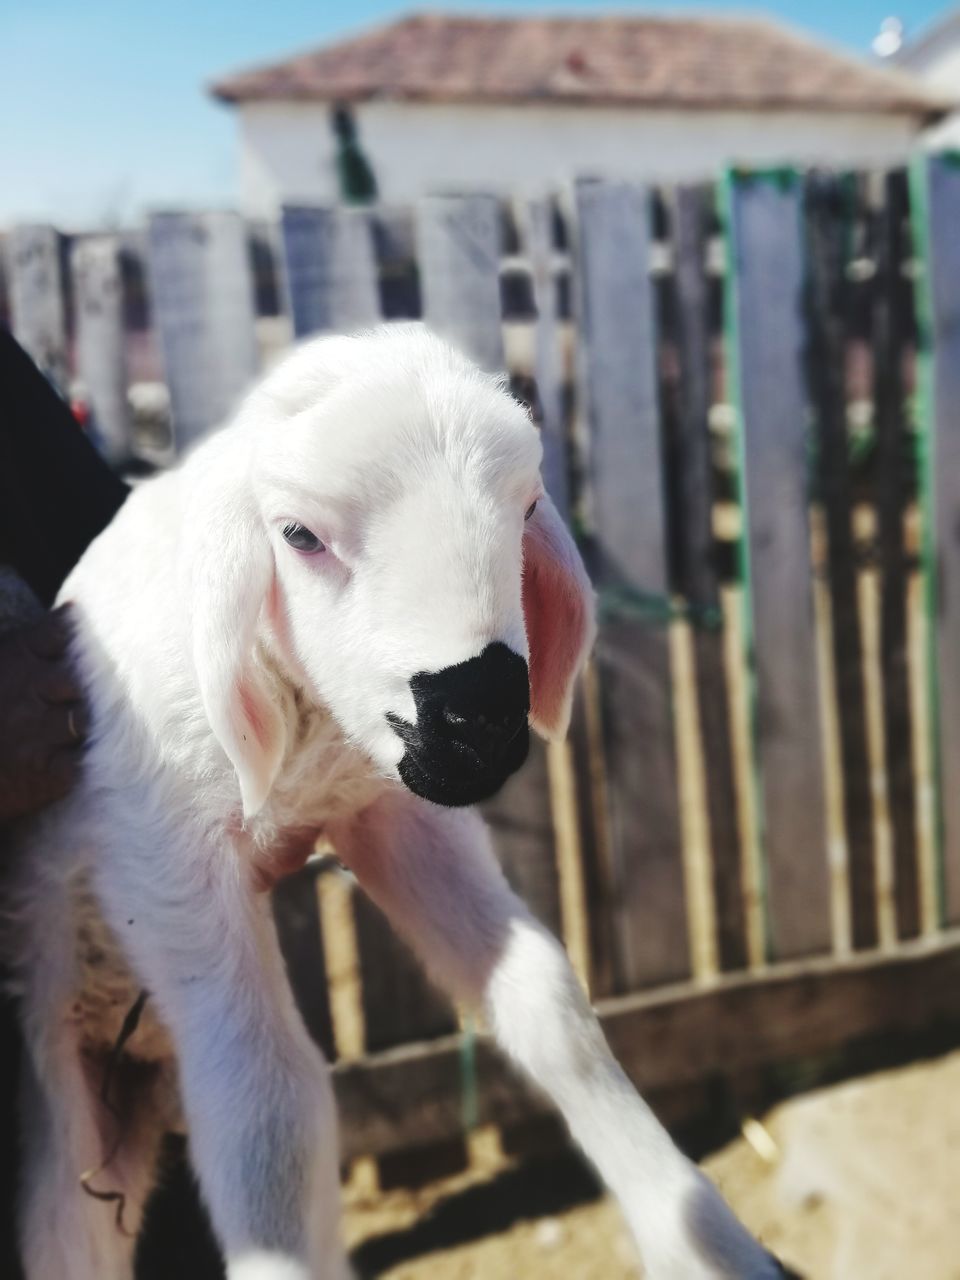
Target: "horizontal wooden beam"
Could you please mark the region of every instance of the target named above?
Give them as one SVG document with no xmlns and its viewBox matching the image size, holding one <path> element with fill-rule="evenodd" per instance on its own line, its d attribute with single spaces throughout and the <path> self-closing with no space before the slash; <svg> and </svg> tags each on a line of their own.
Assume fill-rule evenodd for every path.
<svg viewBox="0 0 960 1280">
<path fill-rule="evenodd" d="M 731 975 L 706 988 L 687 984 L 603 1002 L 596 1008 L 614 1052 L 639 1088 L 649 1094 L 661 1089 L 816 1056 L 882 1035 L 895 1039 L 953 1023 L 960 1029 L 960 931 L 952 931 L 936 941 L 903 945 L 894 953 L 866 952 L 842 960 L 827 958 L 782 965 L 761 973 Z M 344 1160 L 445 1141 L 461 1131 L 465 1080 L 463 1038 L 457 1035 L 337 1064 L 333 1071 L 340 1112 Z M 545 1109 L 545 1103 L 522 1084 L 486 1037 L 480 1036 L 473 1045 L 478 1123 L 509 1126 Z"/>
</svg>

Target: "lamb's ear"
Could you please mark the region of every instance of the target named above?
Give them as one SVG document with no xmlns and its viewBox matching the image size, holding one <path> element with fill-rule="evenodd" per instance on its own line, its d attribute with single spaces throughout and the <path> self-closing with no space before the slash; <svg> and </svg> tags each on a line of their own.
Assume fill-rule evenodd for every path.
<svg viewBox="0 0 960 1280">
<path fill-rule="evenodd" d="M 543 497 L 525 527 L 523 543 L 523 603 L 530 659 L 531 724 L 544 738 L 561 739 L 569 726 L 574 682 L 587 657 L 595 636 L 594 596 L 584 565 L 572 538 L 550 499 Z"/>
<path fill-rule="evenodd" d="M 255 657 L 259 618 L 272 584 L 274 569 L 273 555 L 259 515 L 249 498 L 220 492 L 192 525 L 193 546 L 186 550 L 191 559 L 191 598 L 193 619 L 193 655 L 204 709 L 213 731 L 237 772 L 245 820 L 259 812 L 270 792 L 284 754 L 286 741 L 285 718 L 267 689 L 266 678 Z"/>
</svg>

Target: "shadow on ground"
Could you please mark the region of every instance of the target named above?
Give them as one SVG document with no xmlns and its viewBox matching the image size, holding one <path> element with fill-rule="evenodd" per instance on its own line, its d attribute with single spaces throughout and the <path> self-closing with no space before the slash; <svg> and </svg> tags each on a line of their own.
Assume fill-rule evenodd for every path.
<svg viewBox="0 0 960 1280">
<path fill-rule="evenodd" d="M 596 1179 L 575 1154 L 562 1153 L 551 1158 L 531 1161 L 518 1168 L 509 1170 L 480 1185 L 469 1187 L 439 1202 L 413 1226 L 370 1237 L 353 1251 L 351 1258 L 361 1280 L 370 1280 L 390 1268 L 423 1256 L 508 1230 L 519 1221 L 557 1215 L 576 1205 L 597 1199 L 601 1191 Z"/>
</svg>

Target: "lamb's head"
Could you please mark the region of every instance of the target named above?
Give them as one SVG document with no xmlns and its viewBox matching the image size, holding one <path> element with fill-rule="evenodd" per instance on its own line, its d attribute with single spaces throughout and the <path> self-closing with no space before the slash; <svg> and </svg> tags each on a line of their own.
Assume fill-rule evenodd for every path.
<svg viewBox="0 0 960 1280">
<path fill-rule="evenodd" d="M 243 442 L 228 453 L 243 459 L 219 478 L 234 529 L 226 548 L 199 553 L 195 580 L 196 660 L 207 713 L 239 776 L 247 816 L 261 808 L 286 749 L 286 730 L 253 652 L 263 640 L 308 696 L 328 708 L 349 740 L 387 774 L 428 800 L 445 805 L 471 804 L 490 796 L 525 761 L 529 723 L 546 736 L 562 735 L 568 723 L 572 683 L 592 638 L 591 594 L 581 561 L 538 476 L 542 445 L 528 415 L 495 380 L 420 326 L 403 326 L 350 337 L 320 339 L 297 350 L 255 391 L 225 435 Z"/>
</svg>

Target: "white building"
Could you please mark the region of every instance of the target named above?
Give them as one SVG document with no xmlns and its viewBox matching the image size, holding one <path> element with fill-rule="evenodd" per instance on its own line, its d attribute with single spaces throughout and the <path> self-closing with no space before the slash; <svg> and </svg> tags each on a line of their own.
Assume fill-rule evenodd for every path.
<svg viewBox="0 0 960 1280">
<path fill-rule="evenodd" d="M 904 43 L 889 61 L 920 78 L 932 89 L 953 102 L 955 108 L 950 115 L 931 129 L 925 138 L 929 145 L 939 147 L 960 147 L 960 9 L 955 9 L 930 27 L 919 36 Z"/>
<path fill-rule="evenodd" d="M 226 77 L 212 86 L 213 95 L 236 108 L 240 133 L 243 207 L 249 214 L 270 216 L 284 202 L 332 202 L 339 193 L 331 108 L 349 107 L 384 201 L 405 202 L 426 191 L 479 189 L 506 192 L 540 192 L 579 175 L 691 180 L 714 175 L 728 162 L 756 166 L 788 162 L 880 166 L 901 162 L 918 132 L 942 116 L 947 106 L 939 95 L 905 73 L 870 65 L 762 19 L 611 17 L 580 19 L 539 17 L 483 18 L 433 14 L 408 18 L 280 63 Z"/>
</svg>

